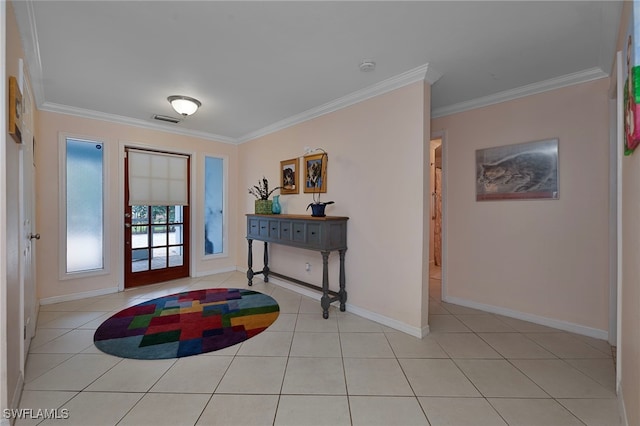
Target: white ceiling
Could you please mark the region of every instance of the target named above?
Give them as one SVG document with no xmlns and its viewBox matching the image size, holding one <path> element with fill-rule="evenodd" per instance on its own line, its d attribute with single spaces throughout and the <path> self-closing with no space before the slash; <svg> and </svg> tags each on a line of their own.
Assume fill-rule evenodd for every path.
<svg viewBox="0 0 640 426">
<path fill-rule="evenodd" d="M 432 112 L 435 116 L 580 81 L 599 78 L 610 73 L 622 7 L 621 1 L 526 2 L 520 1 L 423 2 L 377 1 L 258 2 L 174 1 L 48 1 L 16 0 L 14 4 L 37 102 L 41 109 L 104 119 L 236 143 L 416 80 L 435 81 L 432 90 Z M 197 97 L 203 104 L 200 110 L 177 125 L 163 124 L 152 119 L 153 114 L 177 116 L 165 98 L 175 94 Z M 374 72 L 364 73 L 357 68 L 362 59 L 374 60 L 377 66 Z"/>
</svg>

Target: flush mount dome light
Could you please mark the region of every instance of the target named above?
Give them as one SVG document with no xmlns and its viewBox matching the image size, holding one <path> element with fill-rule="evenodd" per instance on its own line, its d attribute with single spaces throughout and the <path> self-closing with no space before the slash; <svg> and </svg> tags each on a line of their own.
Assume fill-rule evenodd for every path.
<svg viewBox="0 0 640 426">
<path fill-rule="evenodd" d="M 201 105 L 201 102 L 194 98 L 188 97 L 189 96 L 174 95 L 167 98 L 170 103 L 176 112 L 184 116 L 188 116 L 194 114 Z"/>
</svg>

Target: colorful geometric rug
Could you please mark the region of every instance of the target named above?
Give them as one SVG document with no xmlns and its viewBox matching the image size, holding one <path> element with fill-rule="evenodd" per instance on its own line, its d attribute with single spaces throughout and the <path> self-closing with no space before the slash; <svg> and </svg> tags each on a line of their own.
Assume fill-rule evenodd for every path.
<svg viewBox="0 0 640 426">
<path fill-rule="evenodd" d="M 276 301 L 269 296 L 255 291 L 240 289 L 215 288 L 184 292 L 153 299 L 123 310 L 112 316 L 99 326 L 94 335 L 94 344 L 103 352 L 124 358 L 147 359 L 159 359 L 183 357 L 214 351 L 242 342 L 262 332 L 278 318 L 279 307 Z"/>
</svg>

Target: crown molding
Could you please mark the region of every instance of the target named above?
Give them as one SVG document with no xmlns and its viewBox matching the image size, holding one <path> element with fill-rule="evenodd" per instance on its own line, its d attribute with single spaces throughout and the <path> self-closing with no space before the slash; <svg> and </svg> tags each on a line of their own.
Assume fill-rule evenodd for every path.
<svg viewBox="0 0 640 426">
<path fill-rule="evenodd" d="M 442 75 L 427 63 L 408 71 L 392 77 L 383 81 L 320 106 L 280 121 L 238 138 L 233 138 L 194 130 L 184 129 L 133 118 L 90 110 L 49 102 L 43 102 L 40 106 L 41 110 L 116 123 L 156 130 L 231 144 L 240 144 L 338 110 L 419 81 L 425 81 L 431 84 L 435 83 Z"/>
<path fill-rule="evenodd" d="M 245 135 L 237 139 L 237 143 L 240 144 L 272 133 L 312 119 L 341 109 L 380 95 L 405 86 L 420 81 L 426 81 L 431 84 L 435 83 L 442 75 L 427 63 L 406 72 L 397 75 L 365 88 L 342 97 L 335 100 L 295 115 Z"/>
<path fill-rule="evenodd" d="M 19 28 L 22 40 L 26 58 L 26 66 L 29 72 L 31 86 L 36 105 L 41 105 L 44 101 L 44 87 L 42 83 L 42 64 L 35 15 L 33 0 L 27 0 L 23 1 L 15 1 L 12 3 L 14 8 L 14 13 L 26 16 L 26 19 L 22 20 L 28 22 L 27 28 Z"/>
<path fill-rule="evenodd" d="M 190 136 L 213 141 L 232 144 L 236 144 L 236 140 L 228 137 L 194 130 L 179 128 L 128 117 L 105 113 L 53 103 L 45 102 L 40 107 L 41 110 L 51 112 L 110 122 L 120 124 L 124 124 L 136 127 L 154 130 L 186 136 Z"/>
<path fill-rule="evenodd" d="M 437 118 L 478 108 L 516 99 L 548 91 L 570 86 L 577 84 L 604 78 L 609 76 L 601 69 L 597 67 L 558 77 L 527 85 L 517 88 L 482 97 L 448 106 L 432 109 L 431 118 Z"/>
</svg>

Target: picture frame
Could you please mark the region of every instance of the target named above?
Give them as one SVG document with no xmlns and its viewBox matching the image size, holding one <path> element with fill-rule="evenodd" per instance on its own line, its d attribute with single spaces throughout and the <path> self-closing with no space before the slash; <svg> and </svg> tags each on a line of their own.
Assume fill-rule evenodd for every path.
<svg viewBox="0 0 640 426">
<path fill-rule="evenodd" d="M 19 88 L 17 80 L 15 77 L 11 76 L 9 79 L 9 89 L 8 132 L 13 138 L 16 143 L 22 143 L 22 138 L 20 126 L 21 125 L 22 105 L 22 95 Z"/>
<path fill-rule="evenodd" d="M 627 26 L 625 38 L 626 43 L 622 51 L 623 56 L 626 60 L 625 64 L 618 63 L 617 66 L 621 68 L 622 73 L 623 91 L 622 101 L 623 103 L 623 150 L 625 156 L 632 155 L 636 149 L 640 144 L 640 86 L 637 81 L 640 80 L 640 58 L 637 54 L 637 39 L 640 34 L 640 26 L 636 19 L 632 15 Z"/>
<path fill-rule="evenodd" d="M 305 176 L 303 188 L 304 188 L 304 193 L 327 193 L 327 161 L 328 157 L 326 153 L 321 153 L 319 154 L 307 155 L 303 157 L 304 175 Z"/>
<path fill-rule="evenodd" d="M 295 159 L 284 160 L 280 162 L 280 187 L 281 185 L 280 193 L 281 195 L 294 194 L 298 194 L 300 185 L 299 175 L 298 158 L 293 158 Z"/>
<path fill-rule="evenodd" d="M 559 199 L 558 172 L 558 138 L 538 141 L 476 150 L 476 201 L 502 200 Z"/>
</svg>

